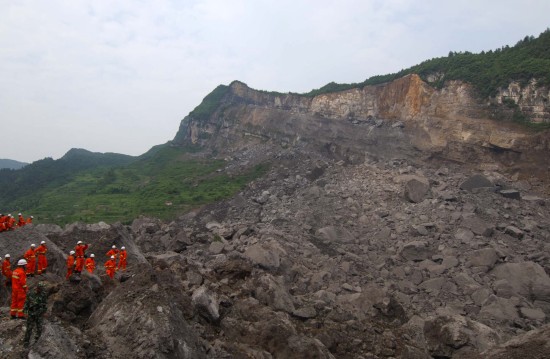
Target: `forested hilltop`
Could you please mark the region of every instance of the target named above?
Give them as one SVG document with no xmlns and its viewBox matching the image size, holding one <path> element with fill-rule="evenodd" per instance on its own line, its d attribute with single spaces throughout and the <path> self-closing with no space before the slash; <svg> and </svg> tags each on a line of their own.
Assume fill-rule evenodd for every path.
<svg viewBox="0 0 550 359">
<path fill-rule="evenodd" d="M 345 84 L 340 84 L 332 82 L 320 88 L 305 94 L 312 97 L 316 95 L 389 82 L 409 74 L 417 74 L 425 81 L 439 88 L 448 80 L 461 80 L 471 83 L 482 98 L 493 97 L 501 87 L 507 86 L 510 82 L 515 81 L 525 84 L 534 78 L 539 86 L 550 86 L 550 29 L 547 29 L 536 38 L 532 36 L 527 36 L 512 47 L 507 45 L 495 50 L 485 51 L 476 54 L 468 51 L 458 52 L 451 51 L 448 56 L 430 59 L 419 64 L 392 74 L 374 76 L 361 83 Z"/>
</svg>

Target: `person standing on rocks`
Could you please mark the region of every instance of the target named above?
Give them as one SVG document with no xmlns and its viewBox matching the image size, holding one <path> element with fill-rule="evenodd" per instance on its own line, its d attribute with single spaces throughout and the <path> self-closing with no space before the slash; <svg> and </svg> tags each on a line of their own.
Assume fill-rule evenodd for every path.
<svg viewBox="0 0 550 359">
<path fill-rule="evenodd" d="M 69 280 L 69 279 L 73 272 L 75 264 L 75 256 L 74 258 L 75 251 L 70 251 L 70 253 L 66 261 L 67 269 L 66 279 Z"/>
<path fill-rule="evenodd" d="M 37 255 L 38 259 L 38 265 L 37 274 L 40 275 L 46 271 L 47 267 L 47 259 L 46 255 L 47 251 L 46 243 L 45 241 L 41 241 L 41 243 L 39 247 L 35 251 Z"/>
<path fill-rule="evenodd" d="M 106 262 L 105 262 L 104 266 L 106 270 L 106 274 L 112 279 L 113 279 L 115 274 L 116 268 L 116 261 L 115 256 L 111 256 L 109 260 Z"/>
<path fill-rule="evenodd" d="M 7 287 L 11 286 L 12 277 L 12 273 L 10 259 L 10 254 L 6 254 L 4 260 L 2 264 L 2 273 L 6 278 L 5 284 L 6 286 Z"/>
<path fill-rule="evenodd" d="M 27 284 L 26 271 L 25 266 L 27 265 L 27 261 L 24 259 L 20 259 L 17 264 L 17 268 L 12 272 L 12 297 L 10 310 L 10 314 L 12 319 L 23 319 L 24 315 L 23 310 L 26 298 L 27 290 Z"/>
<path fill-rule="evenodd" d="M 113 256 L 115 257 L 115 264 L 119 254 L 119 250 L 116 247 L 116 245 L 113 245 L 110 250 L 106 253 L 106 256 L 110 257 Z"/>
<path fill-rule="evenodd" d="M 119 262 L 118 269 L 124 271 L 126 270 L 127 262 L 127 252 L 124 246 L 122 246 L 120 251 L 119 254 Z"/>
<path fill-rule="evenodd" d="M 47 295 L 44 282 L 39 282 L 34 291 L 29 294 L 24 306 L 24 312 L 27 316 L 26 331 L 24 339 L 24 343 L 25 347 L 28 347 L 34 326 L 36 329 L 35 340 L 37 341 L 40 337 L 42 333 L 43 317 L 47 310 Z"/>
<path fill-rule="evenodd" d="M 89 256 L 91 257 L 86 258 L 85 263 L 85 269 L 92 275 L 95 269 L 95 256 L 93 253 Z"/>
<path fill-rule="evenodd" d="M 22 215 L 22 213 L 19 213 L 18 215 L 18 219 L 17 226 L 19 227 L 23 227 L 26 223 L 26 221 Z"/>
<path fill-rule="evenodd" d="M 75 271 L 76 273 L 80 274 L 84 266 L 85 258 L 84 259 L 85 252 L 88 248 L 90 244 L 83 244 L 83 242 L 82 241 L 78 241 L 74 251 L 75 251 L 76 260 Z"/>
<path fill-rule="evenodd" d="M 25 251 L 24 257 L 26 260 L 28 264 L 26 270 L 27 270 L 26 274 L 29 276 L 34 276 L 34 275 L 36 268 L 36 256 L 35 245 L 34 242 L 26 252 Z"/>
</svg>

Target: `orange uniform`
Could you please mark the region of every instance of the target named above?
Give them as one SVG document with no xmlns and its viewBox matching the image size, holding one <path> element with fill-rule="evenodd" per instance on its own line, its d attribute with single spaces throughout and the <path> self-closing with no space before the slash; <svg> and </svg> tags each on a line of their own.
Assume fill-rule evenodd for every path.
<svg viewBox="0 0 550 359">
<path fill-rule="evenodd" d="M 24 317 L 23 309 L 26 298 L 27 289 L 26 278 L 25 270 L 23 266 L 19 266 L 12 272 L 12 298 L 10 310 L 10 315 L 15 318 L 15 317 L 22 318 Z"/>
<path fill-rule="evenodd" d="M 93 273 L 95 269 L 95 263 L 94 258 L 88 257 L 85 261 L 85 268 L 89 273 L 93 274 Z"/>
<path fill-rule="evenodd" d="M 66 262 L 67 266 L 67 270 L 66 279 L 68 280 L 71 275 L 72 275 L 75 263 L 75 258 L 71 253 L 68 257 Z"/>
<path fill-rule="evenodd" d="M 5 222 L 5 218 L 4 216 L 0 216 L 0 232 L 2 232 L 6 230 L 7 230 L 7 228 Z"/>
<path fill-rule="evenodd" d="M 7 228 L 7 230 L 13 230 L 13 228 L 15 224 L 16 221 L 15 220 L 13 216 L 10 216 L 7 220 L 6 224 Z"/>
<path fill-rule="evenodd" d="M 106 270 L 106 274 L 112 279 L 113 279 L 115 274 L 116 268 L 116 260 L 114 259 L 109 259 L 109 260 L 105 262 L 104 266 Z"/>
<path fill-rule="evenodd" d="M 27 261 L 26 274 L 31 276 L 34 275 L 36 268 L 36 253 L 34 247 L 31 246 L 26 252 L 25 251 L 24 257 Z"/>
<path fill-rule="evenodd" d="M 48 265 L 47 261 L 46 252 L 47 254 L 47 249 L 45 244 L 41 244 L 35 251 L 36 254 L 38 258 L 38 265 L 37 274 L 41 274 L 46 271 L 47 265 Z"/>
<path fill-rule="evenodd" d="M 127 251 L 124 249 L 122 249 L 119 253 L 119 264 L 118 269 L 126 270 L 127 260 Z"/>
<path fill-rule="evenodd" d="M 10 260 L 9 258 L 5 258 L 2 264 L 2 276 L 3 274 L 6 278 L 6 286 L 10 286 L 11 285 L 12 277 L 12 273 Z"/>
<path fill-rule="evenodd" d="M 17 225 L 20 227 L 24 226 L 26 223 L 26 222 L 22 215 L 20 213 L 18 216 L 18 221 Z"/>
<path fill-rule="evenodd" d="M 33 218 L 33 216 L 29 217 L 28 217 L 26 221 L 27 224 L 32 224 Z"/>
<path fill-rule="evenodd" d="M 81 244 L 77 244 L 75 248 L 76 264 L 75 268 L 75 272 L 79 273 L 83 270 L 85 260 L 84 257 L 85 252 L 88 247 L 88 245 Z"/>
<path fill-rule="evenodd" d="M 107 256 L 109 257 L 114 256 L 115 258 L 115 263 L 117 259 L 119 254 L 119 250 L 115 248 L 113 248 L 107 252 L 106 255 Z"/>
</svg>

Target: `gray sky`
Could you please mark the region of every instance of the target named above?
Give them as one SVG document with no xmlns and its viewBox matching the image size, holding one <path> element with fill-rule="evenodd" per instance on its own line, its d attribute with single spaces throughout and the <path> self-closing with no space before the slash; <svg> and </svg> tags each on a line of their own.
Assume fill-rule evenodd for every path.
<svg viewBox="0 0 550 359">
<path fill-rule="evenodd" d="M 0 0 L 0 157 L 29 162 L 48 157 L 59 158 L 73 146 L 97 152 L 113 152 L 136 155 L 173 138 L 181 120 L 217 85 L 239 80 L 256 89 L 285 92 L 306 92 L 332 81 L 340 83 L 360 82 L 371 76 L 399 71 L 429 58 L 445 56 L 452 50 L 477 52 L 514 44 L 527 35 L 537 36 L 550 25 L 550 0 L 499 1 L 487 0 L 438 1 L 434 0 L 276 0 L 199 0 L 195 1 L 133 0 L 61 0 L 34 1 Z"/>
</svg>

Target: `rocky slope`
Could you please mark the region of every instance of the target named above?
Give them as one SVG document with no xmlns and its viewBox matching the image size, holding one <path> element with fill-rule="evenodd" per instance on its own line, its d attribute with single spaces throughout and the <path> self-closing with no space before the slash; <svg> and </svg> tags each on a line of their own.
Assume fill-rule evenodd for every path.
<svg viewBox="0 0 550 359">
<path fill-rule="evenodd" d="M 366 153 L 387 159 L 395 157 L 420 158 L 435 158 L 459 162 L 478 170 L 498 169 L 523 179 L 543 180 L 547 184 L 549 174 L 547 160 L 550 147 L 549 131 L 536 133 L 509 121 L 513 111 L 502 103 L 504 99 L 517 100 L 522 111 L 536 122 L 549 122 L 549 89 L 538 88 L 532 83 L 525 88 L 513 83 L 490 102 L 479 100 L 470 85 L 457 81 L 450 81 L 440 91 L 423 82 L 417 75 L 409 75 L 389 83 L 308 97 L 291 94 L 273 94 L 254 90 L 239 82 L 233 82 L 215 105 L 215 110 L 206 118 L 195 118 L 192 114 L 184 119 L 174 140 L 176 144 L 195 143 L 221 154 L 236 152 L 259 143 L 270 143 L 283 147 L 306 144 L 312 148 L 337 153 L 351 161 L 361 162 Z"/>
<path fill-rule="evenodd" d="M 256 181 L 232 199 L 197 210 L 168 224 L 149 218 L 137 218 L 131 226 L 74 224 L 63 230 L 55 226 L 37 226 L 0 234 L 0 252 L 22 253 L 30 241 L 46 240 L 50 248 L 52 271 L 31 281 L 46 280 L 50 291 L 49 308 L 43 336 L 26 351 L 21 345 L 24 322 L 7 320 L 8 303 L 5 288 L 1 288 L 0 357 L 11 358 L 391 358 L 549 357 L 550 350 L 544 341 L 550 316 L 550 221 L 548 199 L 531 194 L 529 184 L 494 172 L 465 173 L 459 164 L 420 167 L 405 159 L 380 160 L 369 156 L 361 163 L 349 164 L 335 156 L 319 154 L 300 146 L 277 152 L 268 175 Z M 63 256 L 79 239 L 89 243 L 100 260 L 98 274 L 64 281 Z M 112 282 L 103 273 L 104 254 L 112 244 L 129 248 L 129 269 Z M 239 160 L 228 161 L 228 172 L 274 150 L 266 146 L 263 152 L 242 152 Z"/>
</svg>

